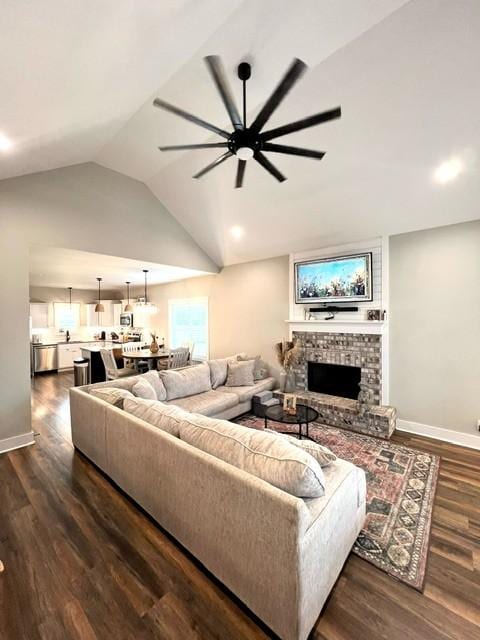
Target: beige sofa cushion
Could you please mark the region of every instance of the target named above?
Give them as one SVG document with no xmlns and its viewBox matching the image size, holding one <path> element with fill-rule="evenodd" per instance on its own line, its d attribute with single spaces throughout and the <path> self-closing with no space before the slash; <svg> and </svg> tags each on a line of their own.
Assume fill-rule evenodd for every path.
<svg viewBox="0 0 480 640">
<path fill-rule="evenodd" d="M 161 429 L 177 437 L 179 436 L 179 424 L 188 417 L 188 414 L 179 407 L 168 405 L 156 400 L 148 400 L 140 398 L 131 398 L 124 400 L 124 410 L 129 413 L 160 429 Z"/>
<path fill-rule="evenodd" d="M 253 360 L 232 363 L 228 363 L 227 368 L 227 379 L 225 383 L 225 387 L 253 386 L 254 382 L 254 378 L 253 374 L 255 361 Z"/>
<path fill-rule="evenodd" d="M 157 400 L 157 396 L 155 390 L 148 380 L 143 379 L 139 379 L 132 388 L 132 392 L 134 396 L 145 399 L 152 400 Z"/>
<path fill-rule="evenodd" d="M 219 392 L 232 394 L 233 393 L 237 395 L 240 403 L 250 401 L 254 395 L 262 391 L 274 389 L 276 383 L 275 378 L 271 377 L 255 382 L 253 386 L 247 386 L 233 387 L 221 386 L 216 390 Z"/>
<path fill-rule="evenodd" d="M 198 365 L 179 370 L 168 370 L 159 373 L 166 390 L 167 400 L 172 400 L 206 392 L 211 390 L 210 371 L 209 365 L 206 362 Z"/>
<path fill-rule="evenodd" d="M 212 389 L 215 389 L 219 386 L 225 384 L 227 377 L 227 373 L 228 363 L 232 362 L 236 362 L 238 358 L 246 356 L 246 353 L 241 353 L 219 359 L 212 359 L 207 362 L 209 366 L 210 370 L 211 382 Z"/>
<path fill-rule="evenodd" d="M 107 402 L 119 408 L 123 408 L 123 403 L 125 398 L 134 398 L 133 394 L 129 391 L 125 389 L 118 388 L 112 387 L 102 387 L 100 388 L 96 388 L 91 390 L 91 395 Z"/>
<path fill-rule="evenodd" d="M 303 498 L 314 498 L 323 496 L 325 491 L 323 471 L 318 463 L 308 454 L 286 440 L 279 438 L 274 434 L 251 429 L 222 420 L 191 414 L 180 425 L 180 438 L 191 445 L 255 476 L 295 496 Z"/>
<path fill-rule="evenodd" d="M 156 370 L 151 370 L 146 373 L 141 375 L 141 379 L 148 381 L 155 390 L 156 398 L 157 400 L 164 401 L 167 399 L 167 395 L 165 387 L 158 371 Z"/>
<path fill-rule="evenodd" d="M 263 431 L 275 434 L 278 437 L 283 438 L 310 454 L 320 465 L 323 468 L 329 465 L 337 460 L 337 456 L 328 448 L 314 441 L 306 439 L 300 439 L 294 436 L 288 434 L 276 432 L 275 430 L 270 429 L 266 429 Z"/>
<path fill-rule="evenodd" d="M 187 411 L 208 416 L 216 415 L 225 411 L 239 404 L 238 394 L 221 393 L 211 390 L 206 392 L 184 398 L 180 398 L 170 401 L 169 404 L 178 406 Z"/>
</svg>

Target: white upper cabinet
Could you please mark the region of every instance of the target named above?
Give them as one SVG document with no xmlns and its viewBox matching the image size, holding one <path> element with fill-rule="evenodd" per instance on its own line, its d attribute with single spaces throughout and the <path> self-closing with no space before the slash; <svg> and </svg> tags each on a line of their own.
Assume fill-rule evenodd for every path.
<svg viewBox="0 0 480 640">
<path fill-rule="evenodd" d="M 30 303 L 30 310 L 31 324 L 32 330 L 49 327 L 49 307 L 48 303 Z"/>
<path fill-rule="evenodd" d="M 112 327 L 119 326 L 120 322 L 120 315 L 122 308 L 122 301 L 102 300 L 102 304 L 104 308 L 104 312 L 96 313 L 95 310 L 96 303 L 86 304 L 86 325 L 92 327 Z"/>
</svg>

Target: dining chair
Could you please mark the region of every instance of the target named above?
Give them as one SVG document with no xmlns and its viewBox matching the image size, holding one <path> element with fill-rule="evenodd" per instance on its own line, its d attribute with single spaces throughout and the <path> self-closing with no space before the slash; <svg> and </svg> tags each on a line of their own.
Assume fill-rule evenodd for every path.
<svg viewBox="0 0 480 640">
<path fill-rule="evenodd" d="M 189 349 L 185 347 L 181 347 L 179 348 L 170 350 L 168 357 L 160 361 L 159 362 L 159 369 L 176 369 L 188 366 L 189 362 Z"/>
<path fill-rule="evenodd" d="M 100 349 L 100 354 L 105 368 L 106 376 L 106 380 L 112 380 L 129 376 L 135 375 L 135 371 L 131 369 L 126 367 L 122 369 L 118 369 L 116 361 L 112 349 Z"/>
<path fill-rule="evenodd" d="M 195 343 L 191 341 L 189 341 L 182 344 L 182 347 L 187 348 L 189 351 L 188 363 L 191 364 L 193 356 L 194 346 L 195 348 Z"/>
</svg>

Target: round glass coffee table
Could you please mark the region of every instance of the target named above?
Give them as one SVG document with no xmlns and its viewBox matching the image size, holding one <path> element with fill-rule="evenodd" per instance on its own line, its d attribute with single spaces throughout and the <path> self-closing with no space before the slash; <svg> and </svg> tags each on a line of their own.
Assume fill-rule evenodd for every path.
<svg viewBox="0 0 480 640">
<path fill-rule="evenodd" d="M 277 405 L 267 408 L 265 414 L 265 428 L 268 428 L 268 420 L 279 422 L 285 424 L 298 424 L 298 432 L 286 431 L 280 431 L 280 433 L 284 433 L 296 436 L 300 439 L 304 438 L 311 439 L 308 431 L 309 427 L 309 423 L 314 422 L 319 416 L 318 412 L 312 408 L 302 404 L 296 404 L 296 414 L 289 414 L 284 410 L 282 405 Z M 305 425 L 305 431 L 302 431 L 302 425 Z"/>
</svg>

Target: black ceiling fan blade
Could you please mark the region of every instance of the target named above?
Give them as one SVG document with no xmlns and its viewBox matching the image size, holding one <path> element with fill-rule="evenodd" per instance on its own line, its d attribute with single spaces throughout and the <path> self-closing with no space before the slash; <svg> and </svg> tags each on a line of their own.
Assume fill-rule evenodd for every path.
<svg viewBox="0 0 480 640">
<path fill-rule="evenodd" d="M 236 177 L 235 188 L 240 188 L 243 186 L 243 182 L 245 171 L 246 165 L 246 161 L 242 160 L 238 160 L 237 172 Z"/>
<path fill-rule="evenodd" d="M 280 182 L 286 181 L 286 178 L 268 159 L 264 154 L 260 152 L 255 152 L 254 158 L 271 174 Z"/>
<path fill-rule="evenodd" d="M 204 58 L 208 67 L 228 113 L 231 121 L 235 129 L 243 129 L 243 125 L 232 95 L 226 76 L 221 60 L 218 56 L 208 56 Z"/>
<path fill-rule="evenodd" d="M 304 129 L 341 117 L 341 107 L 337 107 L 337 108 L 326 111 L 294 122 L 263 133 L 261 135 L 262 140 L 265 141 Z"/>
<path fill-rule="evenodd" d="M 209 148 L 221 148 L 228 147 L 228 142 L 220 142 L 218 143 L 207 143 L 184 145 L 172 145 L 168 146 L 158 147 L 160 151 L 183 150 L 206 149 Z"/>
<path fill-rule="evenodd" d="M 294 59 L 288 70 L 255 119 L 251 126 L 252 130 L 257 133 L 261 130 L 274 111 L 279 105 L 293 86 L 301 77 L 308 67 L 304 62 L 298 59 Z"/>
<path fill-rule="evenodd" d="M 158 98 L 153 101 L 153 105 L 157 107 L 170 112 L 189 121 L 213 132 L 227 139 L 231 136 L 229 133 L 185 111 Z"/>
<path fill-rule="evenodd" d="M 321 160 L 324 156 L 326 152 L 313 150 L 290 146 L 284 145 L 275 144 L 267 142 L 262 147 L 263 151 L 275 152 L 287 154 L 297 156 L 301 156 L 313 158 Z"/>
<path fill-rule="evenodd" d="M 211 170 L 219 165 L 233 155 L 231 151 L 227 151 L 227 152 L 218 157 L 216 160 L 208 165 L 203 169 L 193 176 L 193 178 L 197 179 L 201 177 Z"/>
</svg>

